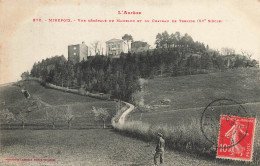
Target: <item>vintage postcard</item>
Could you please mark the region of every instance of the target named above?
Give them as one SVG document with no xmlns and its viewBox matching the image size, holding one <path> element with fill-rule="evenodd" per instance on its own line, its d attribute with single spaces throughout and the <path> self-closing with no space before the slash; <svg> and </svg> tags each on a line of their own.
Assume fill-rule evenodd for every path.
<svg viewBox="0 0 260 166">
<path fill-rule="evenodd" d="M 102 0 L 98 1 L 90 0 L 0 0 L 0 165 L 7 166 L 77 166 L 172 165 L 176 166 L 189 165 L 235 165 L 260 165 L 260 128 L 259 124 L 260 104 L 260 71 L 259 67 L 260 53 L 260 0 L 188 0 L 136 1 Z"/>
</svg>

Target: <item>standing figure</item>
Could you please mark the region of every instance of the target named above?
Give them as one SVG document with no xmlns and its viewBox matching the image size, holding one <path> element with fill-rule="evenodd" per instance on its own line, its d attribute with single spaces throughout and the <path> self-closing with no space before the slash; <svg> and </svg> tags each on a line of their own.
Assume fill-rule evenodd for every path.
<svg viewBox="0 0 260 166">
<path fill-rule="evenodd" d="M 242 146 L 238 143 L 239 141 L 243 135 L 249 135 L 241 129 L 242 125 L 236 120 L 234 124 L 229 131 L 226 132 L 225 136 L 230 139 L 230 140 L 232 147 L 230 150 L 232 153 L 233 154 L 240 154 L 241 156 L 243 155 L 243 151 L 245 150 L 243 146 Z"/>
<path fill-rule="evenodd" d="M 157 165 L 157 158 L 160 157 L 160 164 L 163 164 L 164 162 L 164 156 L 165 140 L 162 138 L 162 134 L 160 133 L 158 133 L 158 142 L 156 148 L 156 152 L 154 156 L 154 164 Z"/>
</svg>

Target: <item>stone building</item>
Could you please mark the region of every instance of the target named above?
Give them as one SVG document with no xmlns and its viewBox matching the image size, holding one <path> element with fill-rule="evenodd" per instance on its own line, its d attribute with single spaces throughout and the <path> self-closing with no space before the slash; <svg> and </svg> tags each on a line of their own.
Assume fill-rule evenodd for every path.
<svg viewBox="0 0 260 166">
<path fill-rule="evenodd" d="M 68 47 L 68 61 L 72 61 L 74 64 L 77 63 L 81 62 L 83 59 L 86 60 L 87 60 L 88 54 L 88 48 L 86 44 L 85 43 L 85 42 L 80 43 L 82 44 L 70 45 Z"/>
<path fill-rule="evenodd" d="M 120 57 L 121 52 L 122 53 L 128 53 L 128 50 L 132 49 L 131 48 L 131 44 L 130 44 L 123 40 L 119 39 L 112 39 L 106 42 L 106 55 L 114 58 L 119 57 Z"/>
</svg>

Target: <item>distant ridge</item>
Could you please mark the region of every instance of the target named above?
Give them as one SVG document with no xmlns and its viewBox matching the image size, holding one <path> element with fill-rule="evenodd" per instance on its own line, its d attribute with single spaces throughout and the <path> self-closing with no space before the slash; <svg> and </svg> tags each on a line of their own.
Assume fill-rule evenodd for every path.
<svg viewBox="0 0 260 166">
<path fill-rule="evenodd" d="M 0 87 L 9 86 L 7 85 L 11 85 L 16 82 L 12 82 L 8 83 L 0 84 Z"/>
</svg>

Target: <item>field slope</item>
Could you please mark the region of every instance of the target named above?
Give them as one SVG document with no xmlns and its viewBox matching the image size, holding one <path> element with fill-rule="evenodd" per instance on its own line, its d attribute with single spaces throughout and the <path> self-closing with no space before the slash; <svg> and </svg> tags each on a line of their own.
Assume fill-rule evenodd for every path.
<svg viewBox="0 0 260 166">
<path fill-rule="evenodd" d="M 260 109 L 260 69 L 237 69 L 235 70 L 231 70 L 224 72 L 196 75 L 176 77 L 160 78 L 150 79 L 146 88 L 147 93 L 144 98 L 145 105 L 150 106 L 145 110 L 136 110 L 131 116 L 131 120 L 141 120 L 145 122 L 156 124 L 175 124 L 181 122 L 189 122 L 191 118 L 195 117 L 200 119 L 202 112 L 209 103 L 217 99 L 228 98 L 236 101 L 239 103 L 243 104 L 248 112 L 253 112 L 258 114 Z"/>
<path fill-rule="evenodd" d="M 224 72 L 196 75 L 164 78 L 160 77 L 148 80 L 148 84 L 145 89 L 146 93 L 144 99 L 145 107 L 143 108 L 136 109 L 128 116 L 126 125 L 121 130 L 131 135 L 133 135 L 145 140 L 153 140 L 157 132 L 162 132 L 168 142 L 168 146 L 175 149 L 191 152 L 202 155 L 215 155 L 214 148 L 212 151 L 212 144 L 207 142 L 201 130 L 200 121 L 201 117 L 206 106 L 211 102 L 217 99 L 221 99 L 226 98 L 234 100 L 241 104 L 245 107 L 248 116 L 256 117 L 260 116 L 260 69 L 235 69 Z M 254 163 L 250 164 L 259 164 L 260 150 L 260 126 L 257 122 L 254 146 Z M 228 110 L 234 108 L 232 105 L 226 105 L 221 109 Z M 219 110 L 222 108 L 218 108 L 215 110 Z"/>
<path fill-rule="evenodd" d="M 252 69 L 236 69 L 223 72 L 214 73 L 206 74 L 192 75 L 176 77 L 171 77 L 163 78 L 159 77 L 152 79 L 148 80 L 147 90 L 147 94 L 145 97 L 145 104 L 152 105 L 161 105 L 164 99 L 169 99 L 170 102 L 168 103 L 169 107 L 160 108 L 159 111 L 166 110 L 174 110 L 187 108 L 191 108 L 204 107 L 213 100 L 221 98 L 229 98 L 234 100 L 240 103 L 252 103 L 260 101 L 260 69 Z"/>
<path fill-rule="evenodd" d="M 26 82 L 26 87 L 32 96 L 37 96 L 45 103 L 52 106 L 69 105 L 73 105 L 73 110 L 78 119 L 84 115 L 87 119 L 87 122 L 77 119 L 73 124 L 73 128 L 69 130 L 59 127 L 54 130 L 47 128 L 37 128 L 35 125 L 39 122 L 34 119 L 40 119 L 43 114 L 40 110 L 31 113 L 29 121 L 33 123 L 23 129 L 13 125 L 11 129 L 2 128 L 0 134 L 0 165 L 27 165 L 35 166 L 40 165 L 99 165 L 152 165 L 155 146 L 155 143 L 149 143 L 139 140 L 127 137 L 119 134 L 110 129 L 99 129 L 99 124 L 95 124 L 89 112 L 92 106 L 102 106 L 110 110 L 112 115 L 115 106 L 114 102 L 108 101 L 101 101 L 97 99 L 90 98 L 45 88 L 40 86 L 37 82 Z M 165 156 L 165 165 L 212 165 L 229 164 L 228 162 L 222 161 L 215 162 L 204 158 L 199 158 L 182 153 L 171 151 L 167 149 Z M 0 100 L 5 101 L 6 105 L 10 106 L 10 111 L 16 113 L 22 107 L 26 107 L 27 101 L 21 93 L 19 88 L 15 86 L 0 87 Z M 5 159 L 32 159 L 32 161 L 8 161 Z M 55 161 L 34 161 L 34 159 L 55 159 Z"/>
<path fill-rule="evenodd" d="M 26 99 L 22 93 L 20 88 L 16 86 L 10 86 L 0 87 L 0 98 L 2 108 L 4 101 L 6 107 L 16 116 L 21 112 L 26 112 L 35 100 L 40 103 L 40 108 L 34 109 L 26 115 L 25 128 L 38 129 L 48 128 L 48 122 L 45 118 L 46 112 L 46 107 L 56 108 L 62 116 L 64 110 L 69 106 L 71 108 L 74 118 L 72 121 L 72 128 L 82 129 L 85 128 L 101 127 L 103 125 L 100 123 L 95 121 L 94 115 L 91 111 L 92 107 L 101 107 L 107 109 L 110 114 L 110 118 L 107 120 L 107 124 L 110 124 L 111 120 L 110 120 L 114 115 L 116 111 L 116 103 L 113 101 L 109 101 L 101 100 L 85 96 L 78 95 L 64 92 L 52 89 L 45 88 L 35 81 L 24 81 L 24 87 L 28 90 L 31 95 L 31 99 Z M 21 128 L 21 121 L 17 120 L 12 123 L 12 128 Z M 57 126 L 61 128 L 66 128 L 66 124 L 61 119 L 57 121 Z"/>
</svg>

